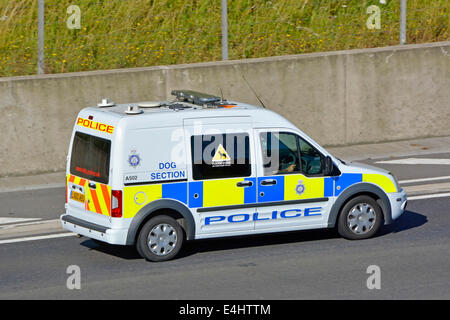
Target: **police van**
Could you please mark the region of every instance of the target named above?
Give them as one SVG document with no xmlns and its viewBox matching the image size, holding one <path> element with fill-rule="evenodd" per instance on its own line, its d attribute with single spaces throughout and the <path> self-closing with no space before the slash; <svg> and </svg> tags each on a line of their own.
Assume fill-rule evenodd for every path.
<svg viewBox="0 0 450 320">
<path fill-rule="evenodd" d="M 84 108 L 78 115 L 72 134 L 67 161 L 66 211 L 61 217 L 62 228 L 90 238 L 115 245 L 135 245 L 140 255 L 150 261 L 164 261 L 176 256 L 185 240 L 189 240 L 335 227 L 343 237 L 349 239 L 365 239 L 374 235 L 382 225 L 391 223 L 404 212 L 407 201 L 405 192 L 390 172 L 363 164 L 346 162 L 336 158 L 282 116 L 265 108 L 237 102 L 227 101 L 220 97 L 187 90 L 173 90 L 174 101 L 147 102 L 127 104 L 116 104 L 105 99 L 95 107 Z"/>
</svg>

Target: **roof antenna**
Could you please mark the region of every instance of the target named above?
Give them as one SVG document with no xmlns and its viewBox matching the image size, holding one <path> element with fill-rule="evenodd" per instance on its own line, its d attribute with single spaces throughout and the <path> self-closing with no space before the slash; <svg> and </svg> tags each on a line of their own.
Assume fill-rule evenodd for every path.
<svg viewBox="0 0 450 320">
<path fill-rule="evenodd" d="M 241 72 L 241 75 L 248 86 L 252 91 L 262 106 L 263 108 L 267 109 L 267 108 L 263 102 L 257 94 L 255 90 L 254 90 L 246 79 L 244 75 Z"/>
<path fill-rule="evenodd" d="M 224 101 L 223 92 L 221 88 L 222 87 L 219 87 L 221 94 L 221 102 L 223 102 Z"/>
</svg>

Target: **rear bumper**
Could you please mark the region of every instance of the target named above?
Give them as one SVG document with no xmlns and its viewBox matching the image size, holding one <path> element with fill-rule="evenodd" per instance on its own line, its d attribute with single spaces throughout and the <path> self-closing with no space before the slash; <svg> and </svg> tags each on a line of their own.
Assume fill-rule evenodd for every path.
<svg viewBox="0 0 450 320">
<path fill-rule="evenodd" d="M 67 230 L 87 237 L 108 243 L 113 244 L 121 245 L 125 245 L 128 231 L 128 229 L 114 229 L 104 226 L 86 221 L 67 214 L 63 214 L 60 218 L 61 223 L 63 228 Z"/>
</svg>

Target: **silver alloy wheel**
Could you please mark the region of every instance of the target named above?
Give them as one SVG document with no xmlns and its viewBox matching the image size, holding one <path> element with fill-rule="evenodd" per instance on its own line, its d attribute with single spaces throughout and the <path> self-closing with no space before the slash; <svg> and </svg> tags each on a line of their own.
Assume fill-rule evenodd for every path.
<svg viewBox="0 0 450 320">
<path fill-rule="evenodd" d="M 366 203 L 359 203 L 354 206 L 349 212 L 347 216 L 347 223 L 351 231 L 357 234 L 364 234 L 368 232 L 372 229 L 375 224 L 376 220 L 376 214 L 372 206 Z"/>
<path fill-rule="evenodd" d="M 177 233 L 175 229 L 171 225 L 164 223 L 155 226 L 150 232 L 147 239 L 149 249 L 153 253 L 159 256 L 163 256 L 169 254 L 175 247 L 177 243 Z"/>
</svg>

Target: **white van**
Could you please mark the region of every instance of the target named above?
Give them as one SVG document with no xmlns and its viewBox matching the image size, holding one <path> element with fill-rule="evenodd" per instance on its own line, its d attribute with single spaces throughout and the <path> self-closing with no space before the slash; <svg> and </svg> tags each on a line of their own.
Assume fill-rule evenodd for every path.
<svg viewBox="0 0 450 320">
<path fill-rule="evenodd" d="M 184 241 L 188 240 L 334 227 L 346 239 L 364 239 L 373 236 L 383 224 L 390 224 L 404 212 L 407 201 L 405 191 L 400 189 L 394 176 L 387 171 L 361 164 L 345 162 L 334 157 L 286 119 L 267 109 L 242 103 L 226 101 L 219 97 L 186 90 L 176 90 L 171 93 L 177 98 L 173 101 L 151 102 L 116 105 L 105 98 L 97 107 L 86 108 L 80 111 L 74 127 L 69 150 L 67 168 L 66 213 L 61 216 L 62 227 L 83 236 L 112 244 L 135 245 L 141 256 L 151 261 L 163 261 L 173 258 L 179 251 Z"/>
</svg>

